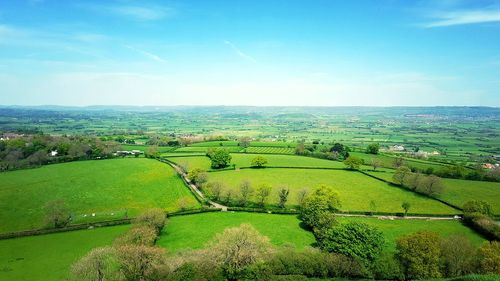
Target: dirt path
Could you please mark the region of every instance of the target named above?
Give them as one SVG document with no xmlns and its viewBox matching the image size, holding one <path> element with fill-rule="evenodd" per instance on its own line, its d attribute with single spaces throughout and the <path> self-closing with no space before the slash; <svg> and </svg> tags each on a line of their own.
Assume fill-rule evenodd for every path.
<svg viewBox="0 0 500 281">
<path fill-rule="evenodd" d="M 206 200 L 212 206 L 216 208 L 220 208 L 223 211 L 227 211 L 227 206 L 214 202 L 205 197 L 204 195 L 198 188 L 195 184 L 191 183 L 187 177 L 187 174 L 177 165 L 171 162 L 167 161 L 166 161 L 170 166 L 174 168 L 177 173 L 181 176 L 184 181 L 192 191 L 199 195 L 199 197 L 200 197 Z"/>
</svg>

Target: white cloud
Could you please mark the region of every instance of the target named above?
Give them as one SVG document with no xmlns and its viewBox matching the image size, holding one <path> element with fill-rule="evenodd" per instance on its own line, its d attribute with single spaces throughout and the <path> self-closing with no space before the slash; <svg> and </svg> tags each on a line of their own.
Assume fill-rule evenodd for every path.
<svg viewBox="0 0 500 281">
<path fill-rule="evenodd" d="M 167 63 L 167 60 L 164 59 L 157 55 L 147 51 L 133 47 L 128 45 L 123 45 L 127 48 L 134 51 L 139 53 L 148 58 L 157 62 L 166 63 Z"/>
<path fill-rule="evenodd" d="M 496 22 L 500 22 L 500 9 L 480 9 L 478 10 L 467 10 L 459 11 L 443 12 L 437 13 L 433 15 L 434 20 L 430 22 L 421 25 L 426 28 L 443 27 L 459 25 L 474 24 L 487 23 Z"/>
<path fill-rule="evenodd" d="M 115 14 L 123 16 L 132 18 L 136 20 L 145 21 L 150 21 L 159 20 L 173 15 L 173 10 L 170 8 L 155 6 L 156 7 L 134 6 L 111 6 L 107 9 Z"/>
<path fill-rule="evenodd" d="M 254 63 L 256 63 L 256 60 L 251 56 L 243 52 L 231 42 L 227 40 L 223 40 L 224 44 L 228 45 L 237 55 L 246 60 L 250 61 Z"/>
</svg>

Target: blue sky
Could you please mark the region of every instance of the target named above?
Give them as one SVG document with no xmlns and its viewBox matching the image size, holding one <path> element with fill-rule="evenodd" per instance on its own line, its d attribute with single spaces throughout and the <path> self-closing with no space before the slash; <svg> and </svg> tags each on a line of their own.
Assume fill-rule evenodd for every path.
<svg viewBox="0 0 500 281">
<path fill-rule="evenodd" d="M 458 0 L 424 1 L 387 0 L 373 1 L 304 1 L 292 0 L 240 1 L 236 0 L 218 1 L 95 1 L 17 0 L 0 2 L 0 104 L 7 105 L 186 105 L 321 105 L 328 106 L 361 105 L 385 106 L 398 105 L 475 105 L 500 106 L 500 1 L 462 1 Z"/>
</svg>

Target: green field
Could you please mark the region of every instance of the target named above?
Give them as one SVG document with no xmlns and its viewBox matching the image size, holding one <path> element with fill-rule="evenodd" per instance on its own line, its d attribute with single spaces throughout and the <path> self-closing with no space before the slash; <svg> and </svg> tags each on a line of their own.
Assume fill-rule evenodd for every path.
<svg viewBox="0 0 500 281">
<path fill-rule="evenodd" d="M 121 145 L 121 149 L 131 151 L 131 150 L 135 150 L 146 151 L 149 146 L 145 145 L 141 145 L 123 144 Z M 176 147 L 160 146 L 159 145 L 158 150 L 161 153 L 169 152 L 175 150 Z"/>
<path fill-rule="evenodd" d="M 486 241 L 485 239 L 471 229 L 459 222 L 454 220 L 410 220 L 400 219 L 392 220 L 386 219 L 384 220 L 376 218 L 365 218 L 359 217 L 355 218 L 351 217 L 338 217 L 339 222 L 343 222 L 353 220 L 366 223 L 375 226 L 383 232 L 386 242 L 386 249 L 393 252 L 395 249 L 395 241 L 400 237 L 407 234 L 425 230 L 428 231 L 433 231 L 439 233 L 442 238 L 453 234 L 464 234 L 475 246 L 479 246 L 482 242 Z"/>
<path fill-rule="evenodd" d="M 410 213 L 451 214 L 460 212 L 437 201 L 429 199 L 409 191 L 403 190 L 357 172 L 344 170 L 288 169 L 274 168 L 276 169 L 244 169 L 237 171 L 224 171 L 209 173 L 209 181 L 215 181 L 222 182 L 226 187 L 233 189 L 237 195 L 239 186 L 242 181 L 249 180 L 255 188 L 260 184 L 265 183 L 272 185 L 273 189 L 270 198 L 269 203 L 276 203 L 278 199 L 277 192 L 280 187 L 289 187 L 291 191 L 289 198 L 289 204 L 293 205 L 297 203 L 297 191 L 303 188 L 310 190 L 319 185 L 324 184 L 332 187 L 338 192 L 342 205 L 342 210 L 347 211 L 370 211 L 370 201 L 374 201 L 377 207 L 375 211 L 392 212 L 402 212 L 401 205 L 403 201 L 408 201 L 411 205 Z"/>
<path fill-rule="evenodd" d="M 299 226 L 300 220 L 294 215 L 282 215 L 236 212 L 220 212 L 172 217 L 170 220 L 157 244 L 172 252 L 188 249 L 196 249 L 201 248 L 218 233 L 222 232 L 225 228 L 237 226 L 243 223 L 250 223 L 262 234 L 269 237 L 271 242 L 275 245 L 290 243 L 301 249 L 314 243 L 313 235 Z M 468 237 L 476 247 L 485 240 L 475 232 L 456 221 L 448 220 L 383 220 L 375 218 L 347 217 L 337 217 L 339 222 L 354 221 L 364 222 L 377 227 L 382 231 L 386 240 L 386 250 L 394 251 L 396 239 L 400 236 L 422 230 L 434 231 L 445 237 L 452 234 L 462 234 Z"/>
<path fill-rule="evenodd" d="M 351 155 L 358 157 L 364 160 L 366 165 L 370 165 L 372 159 L 376 159 L 380 161 L 383 167 L 389 168 L 393 168 L 393 163 L 397 156 L 382 154 L 375 155 L 358 152 L 350 152 Z M 437 171 L 446 167 L 448 165 L 429 161 L 414 159 L 404 158 L 404 161 L 408 167 L 414 167 L 421 170 L 424 170 L 428 168 L 432 168 Z"/>
<path fill-rule="evenodd" d="M 315 158 L 291 155 L 253 154 L 233 153 L 232 155 L 231 164 L 236 164 L 236 167 L 250 167 L 252 159 L 258 156 L 262 156 L 269 162 L 265 165 L 268 167 L 294 167 L 329 168 L 343 168 L 346 166 L 341 162 Z M 199 169 L 209 170 L 211 162 L 208 157 L 201 156 L 193 157 L 170 157 L 169 160 L 182 165 L 187 165 L 188 169 L 201 168 Z"/>
<path fill-rule="evenodd" d="M 244 152 L 251 153 L 273 154 L 294 154 L 295 152 L 295 148 L 281 147 L 268 147 L 260 146 L 258 147 L 249 147 L 242 151 Z"/>
<path fill-rule="evenodd" d="M 219 147 L 207 147 L 193 146 L 189 146 L 187 147 L 182 147 L 175 150 L 176 154 L 178 152 L 201 152 L 205 153 L 206 152 L 210 149 L 214 149 Z M 230 152 L 238 152 L 242 150 L 242 148 L 241 147 L 233 146 L 229 146 L 227 147 L 222 147 L 225 149 Z"/>
<path fill-rule="evenodd" d="M 442 180 L 444 187 L 443 193 L 438 197 L 441 199 L 451 204 L 461 207 L 468 201 L 473 200 L 483 200 L 489 203 L 492 207 L 495 214 L 500 214 L 500 183 L 496 182 L 476 181 L 469 180 L 451 179 L 442 178 Z M 392 181 L 393 173 L 388 171 L 378 171 L 380 172 L 366 171 L 370 174 L 388 181 Z"/>
<path fill-rule="evenodd" d="M 0 173 L 0 232 L 7 232 L 44 227 L 44 215 L 43 206 L 49 201 L 57 199 L 63 199 L 71 210 L 75 222 L 83 221 L 90 217 L 94 220 L 110 219 L 122 216 L 128 209 L 128 215 L 133 216 L 145 209 L 153 207 L 160 207 L 171 211 L 177 208 L 176 201 L 182 197 L 189 198 L 191 206 L 195 207 L 199 204 L 171 167 L 158 161 L 142 158 L 127 158 L 123 159 L 83 161 L 49 165 L 34 169 L 22 170 Z M 96 216 L 92 217 L 93 212 Z"/>
<path fill-rule="evenodd" d="M 12 239 L 0 240 L 0 281 L 54 281 L 61 280 L 67 276 L 69 272 L 70 265 L 83 256 L 93 248 L 111 244 L 116 237 L 127 230 L 129 226 L 120 226 L 97 228 L 89 230 L 83 230 L 58 233 L 47 235 L 34 236 Z"/>
<path fill-rule="evenodd" d="M 243 223 L 247 223 L 251 224 L 262 234 L 269 237 L 271 242 L 276 245 L 281 245 L 287 243 L 293 244 L 298 248 L 302 248 L 316 242 L 312 233 L 303 229 L 299 226 L 300 220 L 295 215 L 279 215 L 267 214 L 234 212 L 218 212 L 216 213 L 206 213 L 193 215 L 179 216 L 170 218 L 157 244 L 166 248 L 169 252 L 173 252 L 186 249 L 196 249 L 201 248 L 218 233 L 222 232 L 225 228 L 238 226 Z"/>
</svg>

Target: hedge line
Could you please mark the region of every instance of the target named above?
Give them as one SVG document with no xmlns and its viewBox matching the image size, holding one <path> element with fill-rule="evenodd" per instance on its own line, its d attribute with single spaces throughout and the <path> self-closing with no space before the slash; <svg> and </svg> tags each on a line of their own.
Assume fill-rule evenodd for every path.
<svg viewBox="0 0 500 281">
<path fill-rule="evenodd" d="M 29 236 L 33 236 L 47 234 L 55 233 L 64 232 L 87 229 L 93 227 L 100 227 L 120 225 L 126 224 L 130 224 L 133 218 L 128 218 L 126 219 L 122 219 L 94 222 L 79 224 L 70 225 L 62 228 L 50 228 L 30 230 L 16 232 L 4 233 L 0 234 L 0 240 L 5 239 L 15 238 Z"/>
<path fill-rule="evenodd" d="M 243 212 L 247 212 L 264 213 L 283 214 L 297 214 L 301 213 L 297 210 L 285 209 L 271 209 L 259 208 L 239 207 L 228 207 L 227 209 L 228 211 Z"/>
<path fill-rule="evenodd" d="M 206 207 L 202 207 L 204 208 L 186 210 L 173 212 L 167 214 L 167 217 L 171 217 L 178 216 L 194 214 L 210 212 L 220 212 L 221 210 L 221 208 Z"/>
<path fill-rule="evenodd" d="M 415 193 L 440 202 L 448 206 L 460 211 L 464 210 L 459 206 L 450 203 L 438 198 L 413 190 L 411 190 L 400 185 L 398 185 L 394 183 L 370 174 L 364 171 L 360 170 L 357 171 L 365 175 L 384 182 L 392 186 L 397 187 L 404 190 Z"/>
<path fill-rule="evenodd" d="M 482 235 L 489 240 L 493 240 L 500 241 L 500 226 L 491 218 L 487 216 L 480 214 L 467 214 L 464 218 L 464 223 Z"/>
</svg>

